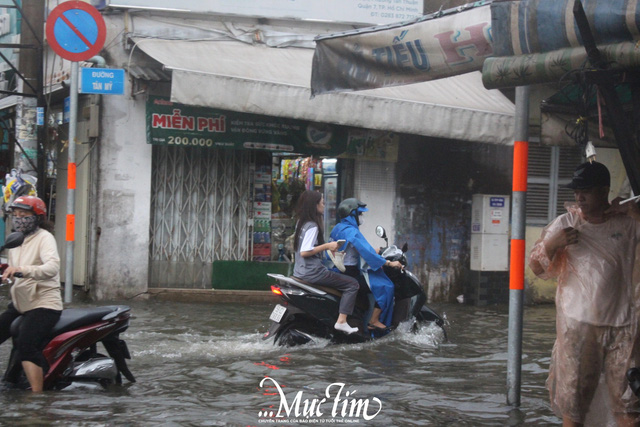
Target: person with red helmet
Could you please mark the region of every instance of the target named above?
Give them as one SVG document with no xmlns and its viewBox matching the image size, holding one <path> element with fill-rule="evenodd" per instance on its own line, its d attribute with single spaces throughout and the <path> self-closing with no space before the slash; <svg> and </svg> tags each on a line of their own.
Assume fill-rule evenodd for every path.
<svg viewBox="0 0 640 427">
<path fill-rule="evenodd" d="M 44 372 L 48 367 L 42 352 L 47 337 L 59 319 L 63 308 L 60 286 L 60 260 L 55 239 L 50 230 L 50 225 L 46 220 L 46 204 L 37 196 L 20 196 L 10 204 L 11 218 L 14 229 L 25 234 L 24 244 L 9 251 L 8 266 L 2 274 L 2 280 L 15 280 L 10 290 L 12 301 L 5 312 L 0 315 L 0 344 L 11 337 L 10 330 L 11 323 L 19 316 L 23 316 L 16 342 L 16 348 L 32 392 L 42 392 Z"/>
</svg>

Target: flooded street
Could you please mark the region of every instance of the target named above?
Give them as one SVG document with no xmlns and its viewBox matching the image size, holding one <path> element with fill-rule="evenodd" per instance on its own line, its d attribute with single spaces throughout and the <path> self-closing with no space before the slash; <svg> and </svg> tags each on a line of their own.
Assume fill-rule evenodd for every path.
<svg viewBox="0 0 640 427">
<path fill-rule="evenodd" d="M 544 386 L 554 334 L 555 307 L 551 306 L 527 307 L 525 311 L 522 386 L 522 408 L 515 410 L 506 405 L 507 307 L 479 308 L 461 305 L 431 305 L 447 317 L 447 341 L 437 328 L 424 328 L 417 334 L 399 331 L 379 341 L 359 345 L 333 346 L 321 343 L 290 349 L 281 349 L 261 340 L 273 305 L 192 304 L 151 301 L 123 302 L 131 306 L 133 315 L 130 328 L 123 336 L 132 354 L 129 365 L 138 382 L 105 390 L 86 385 L 34 396 L 26 392 L 5 391 L 0 394 L 0 424 L 85 426 L 98 425 L 175 425 L 205 426 L 228 425 L 285 425 L 330 423 L 389 426 L 424 425 L 513 426 L 558 424 L 559 420 L 550 411 Z M 286 396 L 288 405 L 293 405 L 295 396 L 300 394 L 300 406 L 315 404 L 322 416 L 294 417 L 293 410 L 287 422 L 273 422 L 268 411 L 277 411 L 280 403 L 276 382 Z M 372 419 L 341 417 L 343 407 L 347 415 L 352 402 L 369 405 L 365 410 Z M 6 342 L 0 349 L 3 369 L 10 349 Z M 344 383 L 338 404 L 334 399 L 340 388 L 333 383 Z M 328 386 L 331 398 L 321 403 Z"/>
</svg>

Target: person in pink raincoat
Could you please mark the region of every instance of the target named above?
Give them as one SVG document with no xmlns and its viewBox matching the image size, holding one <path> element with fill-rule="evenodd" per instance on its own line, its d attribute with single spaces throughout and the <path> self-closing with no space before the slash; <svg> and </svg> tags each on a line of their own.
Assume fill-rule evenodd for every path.
<svg viewBox="0 0 640 427">
<path fill-rule="evenodd" d="M 638 425 L 639 402 L 629 387 L 625 376 L 627 369 L 640 365 L 640 344 L 632 278 L 636 246 L 640 241 L 640 209 L 634 202 L 620 204 L 620 198 L 608 203 L 610 175 L 605 165 L 595 162 L 587 162 L 578 166 L 568 187 L 573 189 L 576 203 L 568 207 L 568 212 L 560 216 L 546 226 L 531 252 L 529 265 L 535 274 L 542 278 L 558 277 L 556 300 L 556 327 L 557 337 L 553 348 L 547 385 L 553 410 L 563 421 L 564 426 L 582 425 L 603 372 L 610 397 L 610 406 L 619 425 Z"/>
</svg>

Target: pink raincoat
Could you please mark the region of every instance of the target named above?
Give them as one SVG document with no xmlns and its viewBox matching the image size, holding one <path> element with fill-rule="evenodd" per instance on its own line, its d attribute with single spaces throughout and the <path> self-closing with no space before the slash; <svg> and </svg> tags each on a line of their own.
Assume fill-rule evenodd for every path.
<svg viewBox="0 0 640 427">
<path fill-rule="evenodd" d="M 637 313 L 633 277 L 636 247 L 640 240 L 640 223 L 625 215 L 617 215 L 600 224 L 592 224 L 583 219 L 577 205 L 568 206 L 568 213 L 558 217 L 543 230 L 541 237 L 534 246 L 530 258 L 532 269 L 538 264 L 542 271 L 537 271 L 539 277 L 546 279 L 557 277 L 556 307 L 557 311 L 556 323 L 557 337 L 554 345 L 547 386 L 550 392 L 551 406 L 559 417 L 567 416 L 578 422 L 583 423 L 601 374 L 604 373 L 611 398 L 611 406 L 614 412 L 637 412 L 638 401 L 626 383 L 625 374 L 630 367 L 640 366 Z M 558 231 L 570 226 L 579 231 L 578 243 L 558 250 L 553 259 L 549 259 L 544 244 L 545 240 Z"/>
</svg>

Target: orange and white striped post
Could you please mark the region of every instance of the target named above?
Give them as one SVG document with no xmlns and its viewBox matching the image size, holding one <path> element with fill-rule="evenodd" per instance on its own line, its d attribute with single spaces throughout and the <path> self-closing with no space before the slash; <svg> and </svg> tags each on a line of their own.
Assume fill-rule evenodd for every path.
<svg viewBox="0 0 640 427">
<path fill-rule="evenodd" d="M 75 230 L 75 213 L 68 213 L 66 221 L 66 241 L 74 242 Z M 76 190 L 76 164 L 69 159 L 68 165 L 67 188 L 69 190 Z"/>
<path fill-rule="evenodd" d="M 514 143 L 512 188 L 513 198 L 512 212 L 514 212 L 512 226 L 510 266 L 510 290 L 524 290 L 525 244 L 525 233 L 515 233 L 519 228 L 514 224 L 520 216 L 516 211 L 525 210 L 526 206 L 527 177 L 528 169 L 528 142 L 516 140 Z"/>
<path fill-rule="evenodd" d="M 65 275 L 65 283 L 64 302 L 68 303 L 72 302 L 74 255 L 75 226 L 75 200 L 76 178 L 75 150 L 77 127 L 78 89 L 78 74 L 79 66 L 77 61 L 71 61 L 70 86 L 70 105 L 69 128 L 68 155 L 67 184 L 67 206 L 66 229 L 66 252 Z"/>
<path fill-rule="evenodd" d="M 529 86 L 516 87 L 516 102 L 513 163 L 512 196 L 512 216 L 511 239 L 509 307 L 507 385 L 507 404 L 514 406 L 520 406 L 522 340 L 523 306 L 524 294 L 525 245 L 526 225 L 526 200 L 528 165 L 528 132 L 529 110 Z"/>
</svg>

